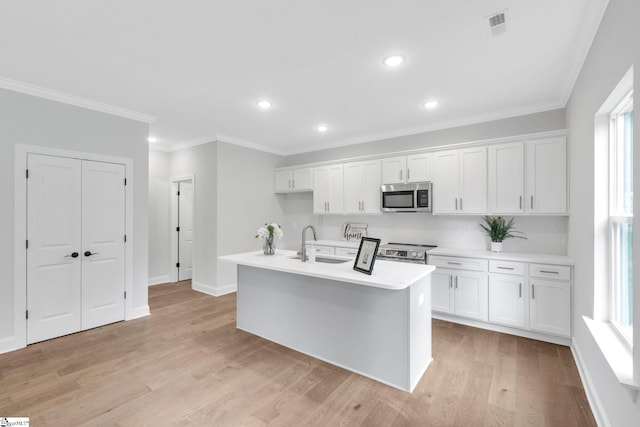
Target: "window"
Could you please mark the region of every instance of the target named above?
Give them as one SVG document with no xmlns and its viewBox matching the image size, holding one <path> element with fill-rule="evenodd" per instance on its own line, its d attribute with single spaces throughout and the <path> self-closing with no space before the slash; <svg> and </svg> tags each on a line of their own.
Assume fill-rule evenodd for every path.
<svg viewBox="0 0 640 427">
<path fill-rule="evenodd" d="M 610 130 L 610 159 L 609 178 L 610 186 L 609 197 L 610 257 L 611 261 L 610 318 L 611 322 L 626 341 L 631 345 L 633 333 L 633 293 L 632 256 L 633 234 L 633 92 L 629 92 L 611 113 Z"/>
</svg>

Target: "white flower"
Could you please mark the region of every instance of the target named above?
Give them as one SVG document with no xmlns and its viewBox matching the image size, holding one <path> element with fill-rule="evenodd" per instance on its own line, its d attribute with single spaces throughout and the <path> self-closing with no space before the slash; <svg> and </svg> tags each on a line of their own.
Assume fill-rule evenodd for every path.
<svg viewBox="0 0 640 427">
<path fill-rule="evenodd" d="M 256 238 L 264 239 L 269 238 L 280 238 L 283 236 L 283 232 L 280 226 L 276 223 L 265 223 L 265 225 L 257 230 Z"/>
</svg>

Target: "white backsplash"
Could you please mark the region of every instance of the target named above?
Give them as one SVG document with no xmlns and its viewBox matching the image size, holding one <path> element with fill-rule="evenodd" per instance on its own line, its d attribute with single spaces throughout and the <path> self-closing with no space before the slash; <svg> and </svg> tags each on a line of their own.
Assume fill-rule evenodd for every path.
<svg viewBox="0 0 640 427">
<path fill-rule="evenodd" d="M 418 213 L 396 213 L 377 215 L 348 215 L 324 216 L 312 215 L 312 199 L 311 192 L 279 196 L 285 219 L 283 224 L 285 236 L 280 246 L 296 250 L 300 245 L 302 227 L 308 224 L 314 225 L 320 239 L 341 240 L 341 226 L 346 222 L 367 223 L 369 236 L 379 238 L 384 242 L 433 244 L 444 247 L 489 250 L 489 239 L 479 225 L 482 220 L 480 216 L 442 216 Z M 562 255 L 567 255 L 568 217 L 546 216 L 515 216 L 515 228 L 523 232 L 527 239 L 510 238 L 505 241 L 502 249 L 506 252 L 519 252 Z M 311 238 L 310 231 L 307 237 Z"/>
</svg>

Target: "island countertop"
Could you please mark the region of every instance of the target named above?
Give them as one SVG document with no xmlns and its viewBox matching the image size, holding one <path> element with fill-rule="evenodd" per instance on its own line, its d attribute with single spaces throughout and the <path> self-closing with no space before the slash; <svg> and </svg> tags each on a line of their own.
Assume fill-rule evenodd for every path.
<svg viewBox="0 0 640 427">
<path fill-rule="evenodd" d="M 228 255 L 219 257 L 220 260 L 247 266 L 338 281 L 391 290 L 402 290 L 417 282 L 434 271 L 435 267 L 423 264 L 414 264 L 380 260 L 376 260 L 374 266 L 372 274 L 368 275 L 353 270 L 354 261 L 350 259 L 344 263 L 334 264 L 315 262 L 302 262 L 298 259 L 293 259 L 296 255 L 296 251 L 278 249 L 275 255 L 268 256 L 259 251 Z M 340 259 L 341 257 L 321 255 L 323 257 Z"/>
</svg>

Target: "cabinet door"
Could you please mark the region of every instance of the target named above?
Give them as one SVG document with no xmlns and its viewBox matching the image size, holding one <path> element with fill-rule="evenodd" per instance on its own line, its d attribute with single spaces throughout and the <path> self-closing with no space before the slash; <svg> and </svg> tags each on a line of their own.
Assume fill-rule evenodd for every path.
<svg viewBox="0 0 640 427">
<path fill-rule="evenodd" d="M 515 214 L 524 212 L 524 147 L 522 143 L 514 143 L 491 146 L 489 148 L 489 182 L 488 186 L 489 190 L 490 212 L 496 214 Z"/>
<path fill-rule="evenodd" d="M 292 171 L 289 169 L 285 170 L 275 170 L 275 192 L 288 192 L 292 190 Z"/>
<path fill-rule="evenodd" d="M 571 286 L 569 282 L 538 279 L 531 278 L 530 287 L 530 329 L 537 331 L 554 334 L 567 337 L 571 337 Z"/>
<path fill-rule="evenodd" d="M 407 182 L 414 182 L 431 181 L 432 177 L 431 170 L 431 162 L 432 154 L 428 153 L 409 155 L 406 160 L 407 164 L 406 174 Z"/>
<path fill-rule="evenodd" d="M 437 214 L 458 213 L 458 202 L 459 174 L 458 170 L 459 164 L 459 154 L 457 150 L 453 151 L 435 152 L 433 159 L 433 213 Z"/>
<path fill-rule="evenodd" d="M 447 313 L 453 313 L 454 309 L 453 278 L 452 272 L 445 270 L 439 269 L 431 274 L 432 282 L 432 310 L 435 311 Z"/>
<path fill-rule="evenodd" d="M 515 327 L 522 328 L 526 327 L 525 320 L 525 293 L 526 289 L 523 276 L 493 274 L 489 276 L 489 322 Z"/>
<path fill-rule="evenodd" d="M 363 161 L 362 172 L 362 212 L 364 213 L 371 214 L 380 213 L 381 204 L 380 200 L 381 172 L 381 164 L 379 160 Z"/>
<path fill-rule="evenodd" d="M 455 307 L 455 314 L 461 316 L 486 321 L 488 320 L 488 279 L 486 273 L 471 272 L 463 271 L 456 271 L 454 279 Z"/>
<path fill-rule="evenodd" d="M 550 214 L 566 214 L 568 209 L 567 198 L 567 153 L 565 137 L 559 137 L 526 142 L 526 148 L 526 207 L 529 213 Z"/>
<path fill-rule="evenodd" d="M 361 213 L 362 209 L 363 168 L 363 162 L 344 163 L 344 213 Z"/>
<path fill-rule="evenodd" d="M 487 213 L 487 164 L 486 147 L 478 147 L 476 148 L 464 149 L 459 151 L 459 180 L 460 184 L 459 191 L 459 212 L 463 213 L 478 214 L 483 214 Z"/>
<path fill-rule="evenodd" d="M 328 213 L 329 183 L 329 167 L 316 167 L 313 172 L 313 210 L 314 214 L 324 214 Z"/>
<path fill-rule="evenodd" d="M 329 190 L 328 197 L 328 213 L 344 213 L 343 196 L 344 192 L 343 183 L 343 164 L 338 165 L 332 165 L 328 167 Z"/>
<path fill-rule="evenodd" d="M 300 168 L 298 169 L 294 169 L 292 175 L 292 186 L 294 190 L 299 191 L 309 191 L 313 189 L 313 184 L 312 186 L 313 179 L 312 168 Z"/>
<path fill-rule="evenodd" d="M 382 180 L 384 184 L 404 183 L 406 179 L 405 168 L 406 170 L 406 159 L 405 155 L 400 157 L 386 158 L 382 160 L 382 169 L 383 171 Z"/>
</svg>

